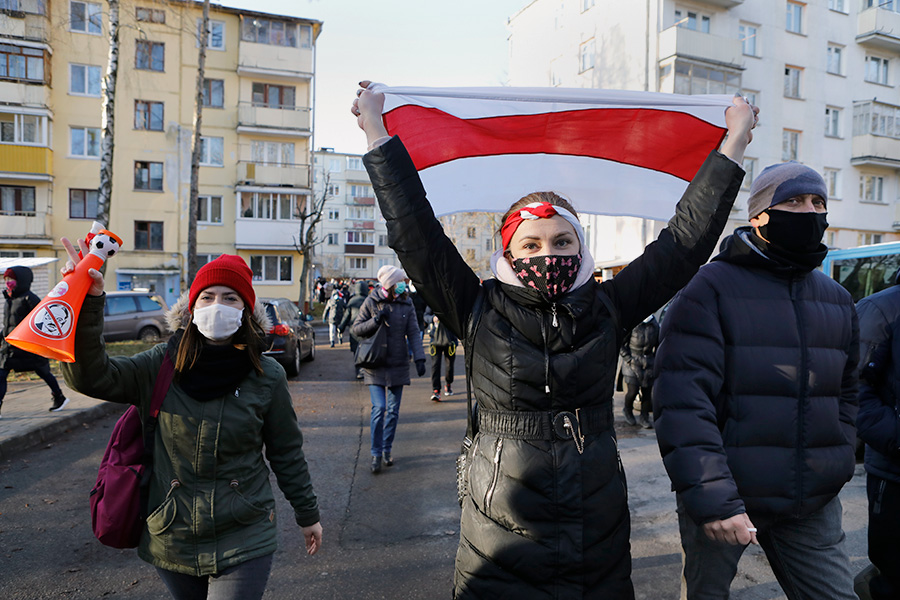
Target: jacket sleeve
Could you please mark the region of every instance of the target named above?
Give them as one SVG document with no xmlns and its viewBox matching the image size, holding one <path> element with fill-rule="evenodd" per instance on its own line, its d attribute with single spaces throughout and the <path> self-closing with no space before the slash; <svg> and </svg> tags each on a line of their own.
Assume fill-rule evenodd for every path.
<svg viewBox="0 0 900 600">
<path fill-rule="evenodd" d="M 105 295 L 100 297 L 87 296 L 80 312 L 75 334 L 75 363 L 60 363 L 62 373 L 67 385 L 76 391 L 95 398 L 120 403 L 149 407 L 156 378 L 162 363 L 166 345 L 162 344 L 131 357 L 108 357 L 102 337 Z"/>
<path fill-rule="evenodd" d="M 425 356 L 423 348 L 423 342 L 420 333 L 421 333 L 416 316 L 415 309 L 413 308 L 410 318 L 406 319 L 407 323 L 406 339 L 410 348 L 412 349 L 414 361 L 425 360 Z"/>
<path fill-rule="evenodd" d="M 625 330 L 630 329 L 664 304 L 689 281 L 701 266 L 706 263 L 723 231 L 744 176 L 742 168 L 721 153 L 713 150 L 698 171 L 676 206 L 675 213 L 656 240 L 647 246 L 643 254 L 626 267 L 612 280 L 602 284 L 603 290 L 609 295 L 620 314 L 619 327 Z"/>
<path fill-rule="evenodd" d="M 274 385 L 272 400 L 267 413 L 264 418 L 262 435 L 265 446 L 266 457 L 276 477 L 278 485 L 293 508 L 297 525 L 308 526 L 319 522 L 320 518 L 316 495 L 313 490 L 308 467 L 303 450 L 303 438 L 293 406 L 286 378 L 280 369 L 279 378 Z"/>
<path fill-rule="evenodd" d="M 657 375 L 652 396 L 656 434 L 664 464 L 675 491 L 681 495 L 688 514 L 698 525 L 727 518 L 746 511 L 728 465 L 722 437 L 718 424 L 716 400 L 722 389 L 725 372 L 725 343 L 720 325 L 715 292 L 704 279 L 694 279 L 673 301 L 662 327 L 662 340 L 655 361 Z"/>
<path fill-rule="evenodd" d="M 876 451 L 894 460 L 900 459 L 900 418 L 897 413 L 896 402 L 887 386 L 884 374 L 873 374 L 860 380 L 858 397 L 859 409 L 856 423 L 859 437 Z M 857 305 L 860 332 L 859 339 L 860 362 L 859 367 L 862 372 L 877 350 L 885 351 L 895 345 L 891 323 L 878 305 L 870 300 L 864 298 Z"/>
<path fill-rule="evenodd" d="M 360 308 L 359 312 L 355 321 L 351 327 L 351 333 L 358 338 L 367 338 L 373 336 L 379 324 L 376 320 L 377 312 L 376 303 L 371 297 L 367 297 Z"/>
<path fill-rule="evenodd" d="M 376 193 L 382 214 L 386 220 L 389 246 L 397 253 L 402 265 L 426 303 L 453 332 L 461 336 L 480 289 L 479 279 L 463 260 L 435 217 L 413 162 L 397 136 L 365 155 L 363 159 Z"/>
</svg>

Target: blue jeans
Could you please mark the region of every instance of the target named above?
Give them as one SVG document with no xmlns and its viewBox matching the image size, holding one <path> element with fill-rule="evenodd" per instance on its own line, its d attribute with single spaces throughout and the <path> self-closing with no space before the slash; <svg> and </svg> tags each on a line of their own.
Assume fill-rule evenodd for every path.
<svg viewBox="0 0 900 600">
<path fill-rule="evenodd" d="M 395 436 L 403 387 L 402 385 L 387 387 L 375 385 L 369 385 L 372 406 L 371 415 L 371 449 L 372 457 L 391 453 L 393 440 Z"/>
<path fill-rule="evenodd" d="M 269 554 L 264 556 L 241 563 L 214 575 L 204 576 L 194 576 L 171 571 L 157 567 L 158 574 L 175 600 L 257 600 L 262 598 L 269 576 L 274 554 Z"/>
<path fill-rule="evenodd" d="M 821 509 L 803 518 L 789 518 L 774 520 L 749 517 L 758 530 L 757 538 L 766 555 L 775 576 L 789 600 L 857 600 L 853 587 L 853 579 L 844 542 L 845 536 L 841 526 L 842 510 L 840 500 L 836 497 Z M 731 584 L 745 546 L 731 545 L 710 540 L 699 526 L 686 514 L 680 497 L 678 497 L 678 515 L 684 558 L 682 588 L 686 586 L 687 600 L 728 600 Z"/>
</svg>

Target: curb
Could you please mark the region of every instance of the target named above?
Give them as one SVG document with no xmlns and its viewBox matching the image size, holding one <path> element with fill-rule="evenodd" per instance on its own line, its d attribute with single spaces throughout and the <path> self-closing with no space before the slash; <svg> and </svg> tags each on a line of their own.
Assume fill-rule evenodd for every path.
<svg viewBox="0 0 900 600">
<path fill-rule="evenodd" d="M 34 429 L 22 433 L 0 442 L 0 460 L 7 460 L 19 453 L 44 443 L 50 442 L 64 433 L 83 423 L 95 420 L 116 412 L 123 411 L 123 405 L 110 402 L 103 402 L 87 409 L 74 411 L 70 414 Z"/>
</svg>

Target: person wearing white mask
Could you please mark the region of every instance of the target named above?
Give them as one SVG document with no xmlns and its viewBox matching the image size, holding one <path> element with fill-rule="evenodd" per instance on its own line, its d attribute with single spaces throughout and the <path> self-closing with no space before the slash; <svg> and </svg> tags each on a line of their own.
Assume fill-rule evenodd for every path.
<svg viewBox="0 0 900 600">
<path fill-rule="evenodd" d="M 174 599 L 260 599 L 265 590 L 276 548 L 275 500 L 262 450 L 294 512 L 294 518 L 303 531 L 307 554 L 316 554 L 323 540 L 318 508 L 302 446 L 303 441 L 283 368 L 273 358 L 263 355 L 265 334 L 270 325 L 264 306 L 257 301 L 252 285 L 252 272 L 240 256 L 224 255 L 201 267 L 190 287 L 168 313 L 169 324 L 174 333 L 168 341 L 132 357 L 108 357 L 103 342 L 104 280 L 97 270 L 88 271 L 93 280 L 79 317 L 75 347 L 76 362 L 63 364 L 62 371 L 69 386 L 87 395 L 121 404 L 136 404 L 146 422 L 157 378 L 164 378 L 163 364 L 174 364 L 174 375 L 165 393 L 154 434 L 152 473 L 147 494 L 146 524 L 137 550 L 140 557 L 154 566 Z M 62 273 L 72 270 L 79 257 L 68 239 L 62 239 L 70 259 Z"/>
</svg>

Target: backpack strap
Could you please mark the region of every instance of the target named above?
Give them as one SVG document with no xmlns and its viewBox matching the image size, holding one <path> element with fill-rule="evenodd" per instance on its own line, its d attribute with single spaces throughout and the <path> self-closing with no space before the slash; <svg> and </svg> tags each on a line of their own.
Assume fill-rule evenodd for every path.
<svg viewBox="0 0 900 600">
<path fill-rule="evenodd" d="M 470 316 L 464 344 L 465 352 L 465 363 L 467 390 L 467 428 L 464 443 L 466 448 L 470 447 L 475 437 L 477 426 L 472 399 L 472 387 L 471 380 L 474 355 L 474 343 L 478 326 L 484 311 L 484 305 L 487 292 L 483 284 L 481 292 L 477 296 Z"/>
<path fill-rule="evenodd" d="M 143 425 L 143 431 L 144 451 L 142 457 L 142 463 L 144 467 L 143 475 L 140 483 L 141 493 L 141 516 L 146 518 L 150 478 L 152 473 L 153 455 L 155 440 L 155 431 L 161 406 L 170 386 L 174 376 L 174 364 L 171 359 L 167 348 L 157 376 L 151 400 L 150 410 Z"/>
</svg>

